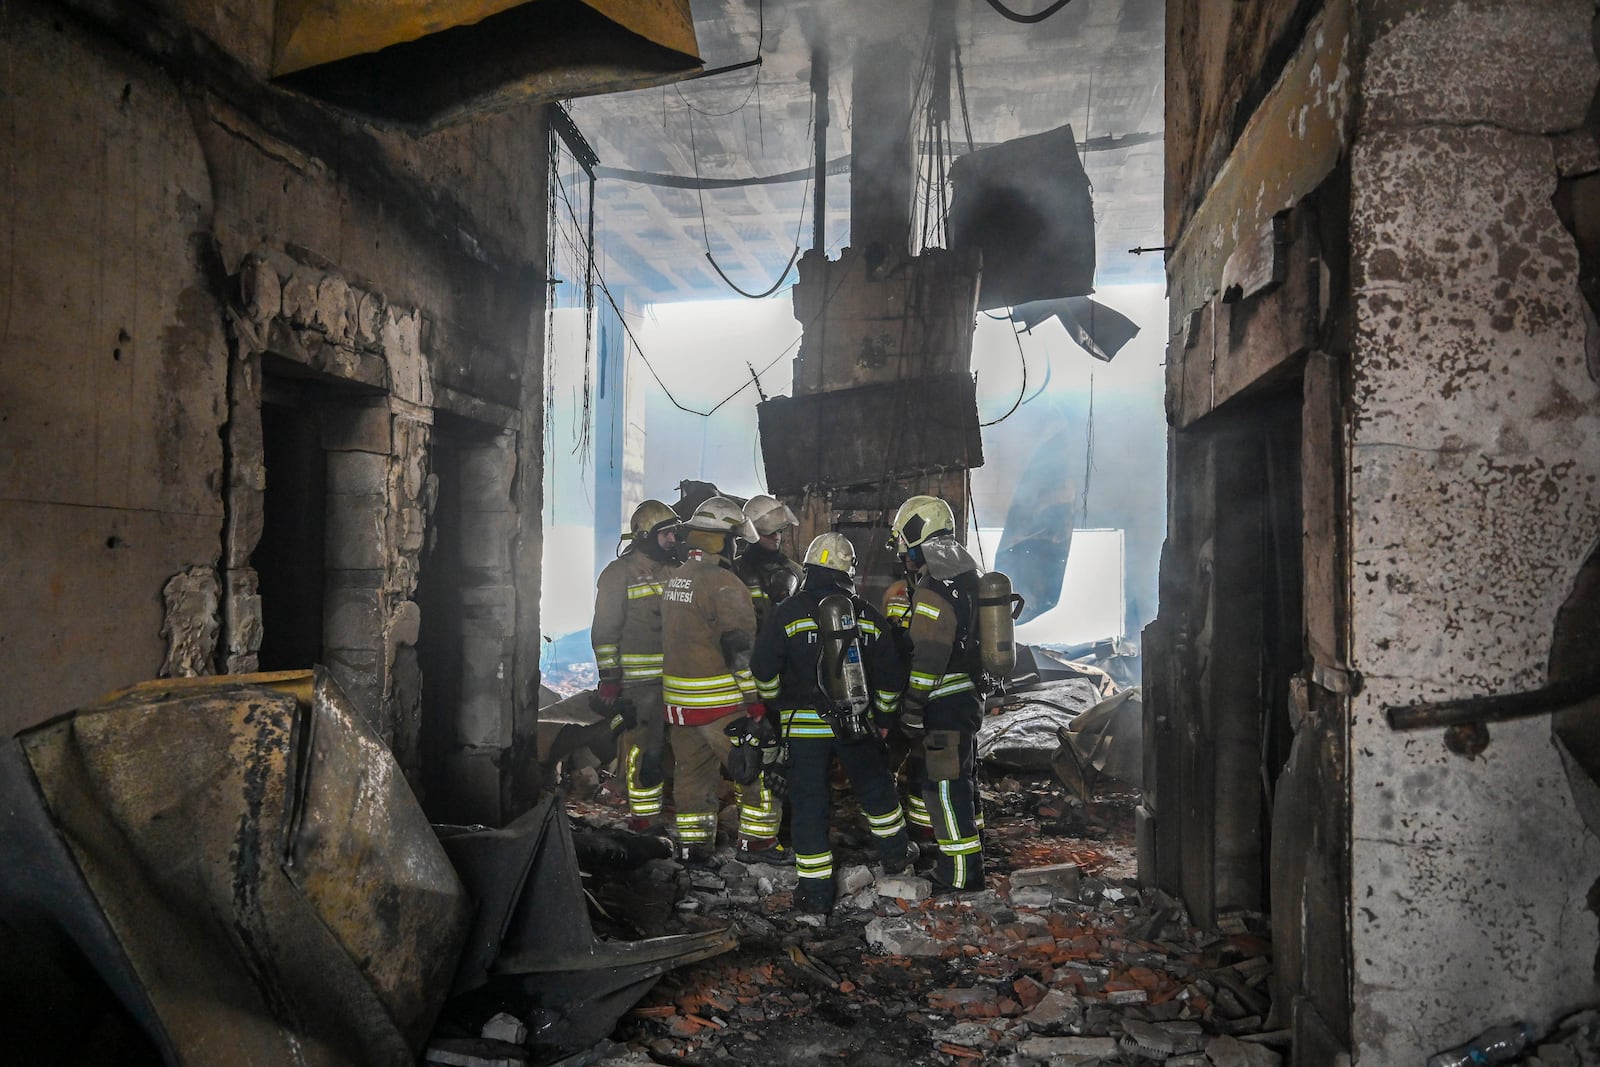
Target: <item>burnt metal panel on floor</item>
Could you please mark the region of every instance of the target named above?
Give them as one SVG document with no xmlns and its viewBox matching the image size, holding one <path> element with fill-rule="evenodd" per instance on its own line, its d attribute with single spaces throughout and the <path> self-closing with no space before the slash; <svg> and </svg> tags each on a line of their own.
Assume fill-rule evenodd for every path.
<svg viewBox="0 0 1600 1067">
<path fill-rule="evenodd" d="M 16 742 L 37 789 L 18 792 L 15 775 L 8 775 L 6 825 L 0 826 L 1 868 L 21 869 L 13 850 L 40 836 L 40 818 L 48 818 L 70 858 L 50 866 L 64 906 L 91 914 L 77 933 L 80 949 L 171 1064 L 267 1062 L 318 1065 L 411 1063 L 446 991 L 437 976 L 454 964 L 467 919 L 464 892 L 390 756 L 319 668 L 314 700 L 304 702 L 309 672 L 298 672 L 277 689 L 249 676 L 180 680 L 143 686 L 17 735 Z M 17 815 L 12 804 L 37 807 L 37 816 Z M 16 895 L 6 893 L 0 905 L 16 907 Z"/>
<path fill-rule="evenodd" d="M 769 493 L 800 494 L 817 487 L 841 488 L 873 485 L 939 470 L 962 470 L 982 466 L 982 444 L 973 379 L 961 373 L 764 401 L 757 408 Z"/>
<path fill-rule="evenodd" d="M 570 1053 L 589 1047 L 609 1034 L 622 1017 L 666 971 L 737 948 L 737 937 L 730 927 L 636 941 L 603 941 L 594 934 L 572 837 L 559 792 L 550 792 L 538 805 L 502 829 L 441 830 L 443 843 L 476 904 L 476 917 L 453 982 L 455 996 L 446 1010 L 446 1020 L 471 1034 L 496 1011 L 543 1020 L 533 1041 L 542 1049 Z"/>
</svg>

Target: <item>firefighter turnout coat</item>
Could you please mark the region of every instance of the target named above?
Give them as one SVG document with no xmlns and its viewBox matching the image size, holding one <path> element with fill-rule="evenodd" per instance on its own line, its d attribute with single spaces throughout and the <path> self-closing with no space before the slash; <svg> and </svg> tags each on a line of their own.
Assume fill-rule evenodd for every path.
<svg viewBox="0 0 1600 1067">
<path fill-rule="evenodd" d="M 636 546 L 632 545 L 602 570 L 598 580 L 591 638 L 600 682 L 620 682 L 625 688 L 659 684 L 662 670 L 662 598 L 668 576 L 676 570 L 676 563 L 654 560 Z"/>
</svg>

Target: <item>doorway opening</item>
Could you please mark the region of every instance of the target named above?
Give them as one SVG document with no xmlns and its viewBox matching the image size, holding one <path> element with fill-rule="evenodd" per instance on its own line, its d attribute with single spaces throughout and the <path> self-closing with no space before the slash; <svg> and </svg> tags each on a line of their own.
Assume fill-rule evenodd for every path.
<svg viewBox="0 0 1600 1067">
<path fill-rule="evenodd" d="M 260 671 L 306 669 L 321 660 L 323 645 L 323 609 L 326 593 L 325 555 L 327 480 L 316 388 L 310 381 L 264 370 L 261 410 L 263 460 L 266 471 L 262 532 L 250 562 L 256 573 L 262 613 L 262 639 L 257 658 Z"/>
</svg>

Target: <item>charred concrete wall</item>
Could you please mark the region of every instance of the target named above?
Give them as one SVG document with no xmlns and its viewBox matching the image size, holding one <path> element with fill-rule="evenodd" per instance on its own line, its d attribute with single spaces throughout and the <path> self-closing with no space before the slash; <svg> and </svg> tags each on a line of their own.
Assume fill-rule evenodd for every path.
<svg viewBox="0 0 1600 1067">
<path fill-rule="evenodd" d="M 1208 43 L 1199 32 L 1202 3 L 1169 2 L 1168 216 L 1173 319 L 1168 364 L 1172 512 L 1146 704 L 1158 785 L 1144 818 L 1154 879 L 1185 893 L 1203 916 L 1242 894 L 1238 871 L 1263 817 L 1215 789 L 1237 738 L 1216 727 L 1226 703 L 1215 679 L 1234 670 L 1261 683 L 1227 691 L 1271 719 L 1284 688 L 1293 738 L 1286 754 L 1261 739 L 1259 774 L 1274 782 L 1265 872 L 1273 918 L 1280 1018 L 1295 1029 L 1296 1063 L 1331 1063 L 1346 1050 L 1361 1064 L 1414 1063 L 1491 1025 L 1522 1017 L 1540 1028 L 1595 995 L 1596 921 L 1585 905 L 1600 869 L 1600 844 L 1579 819 L 1548 721 L 1496 725 L 1481 755 L 1452 755 L 1439 736 L 1391 732 L 1385 706 L 1528 689 L 1543 684 L 1558 612 L 1600 537 L 1600 382 L 1594 370 L 1595 316 L 1585 302 L 1590 175 L 1600 166 L 1587 116 L 1600 74 L 1592 44 L 1593 3 L 1342 2 L 1261 4 Z M 1295 651 L 1214 614 L 1220 602 L 1258 613 L 1262 582 L 1224 588 L 1222 560 L 1252 551 L 1260 530 L 1227 514 L 1252 498 L 1214 496 L 1220 486 L 1249 489 L 1251 456 L 1227 445 L 1237 426 L 1282 418 L 1285 387 L 1299 394 L 1301 612 L 1297 671 L 1273 673 Z M 1172 827 L 1173 815 L 1197 805 L 1199 826 Z"/>
<path fill-rule="evenodd" d="M 1342 634 L 1347 539 L 1343 474 L 1343 400 L 1348 361 L 1348 171 L 1344 162 L 1351 123 L 1352 9 L 1348 4 L 1235 6 L 1225 34 L 1200 33 L 1216 5 L 1168 4 L 1168 214 L 1170 325 L 1167 365 L 1167 412 L 1170 425 L 1168 535 L 1162 558 L 1159 617 L 1146 631 L 1146 792 L 1139 818 L 1144 877 L 1183 897 L 1200 922 L 1225 927 L 1237 912 L 1271 912 L 1275 957 L 1274 1021 L 1294 1031 L 1297 1063 L 1330 1063 L 1349 1042 L 1347 715 L 1341 694 L 1350 676 Z"/>
<path fill-rule="evenodd" d="M 1351 658 L 1366 684 L 1352 704 L 1351 748 L 1354 1029 L 1359 1063 L 1411 1062 L 1502 1020 L 1524 1017 L 1540 1027 L 1595 995 L 1596 920 L 1584 902 L 1600 870 L 1600 841 L 1582 827 L 1545 719 L 1491 727 L 1489 747 L 1474 759 L 1451 754 L 1437 732 L 1396 735 L 1380 713 L 1384 705 L 1530 689 L 1544 683 L 1557 612 L 1600 535 L 1600 387 L 1585 362 L 1595 323 L 1581 296 L 1578 250 L 1551 203 L 1560 178 L 1600 166 L 1586 114 L 1600 78 L 1591 33 L 1596 8 L 1587 0 L 1534 3 L 1373 3 L 1363 13 L 1362 118 L 1351 156 L 1352 281 L 1355 316 L 1350 395 Z"/>
<path fill-rule="evenodd" d="M 270 85 L 271 8 L 251 3 L 130 5 L 22 1 L 0 14 L 3 90 L 0 152 L 8 172 L 6 235 L 0 247 L 0 609 L 0 670 L 11 685 L 0 727 L 10 730 L 156 673 L 255 669 L 264 629 L 257 568 L 269 471 L 264 461 L 262 411 L 285 388 L 309 408 L 326 521 L 321 566 L 321 656 L 413 773 L 421 760 L 418 572 L 427 565 L 437 484 L 429 452 L 436 413 L 460 417 L 505 467 L 492 489 L 471 487 L 472 509 L 456 517 L 473 568 L 471 625 L 438 639 L 471 644 L 472 699 L 451 734 L 492 785 L 518 726 L 517 707 L 536 708 L 539 478 L 539 447 L 547 133 L 539 111 L 514 111 L 424 136 L 376 126 Z"/>
</svg>

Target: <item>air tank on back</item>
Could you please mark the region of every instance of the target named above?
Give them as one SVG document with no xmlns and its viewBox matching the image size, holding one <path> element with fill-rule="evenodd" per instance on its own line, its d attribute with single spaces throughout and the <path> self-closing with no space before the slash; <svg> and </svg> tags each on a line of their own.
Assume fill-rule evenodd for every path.
<svg viewBox="0 0 1600 1067">
<path fill-rule="evenodd" d="M 1015 668 L 1016 658 L 1013 623 L 1022 606 L 1022 598 L 1014 593 L 1009 577 L 1002 572 L 994 571 L 979 576 L 977 587 L 977 624 L 980 658 L 984 672 L 998 682 L 1010 677 Z"/>
<path fill-rule="evenodd" d="M 838 593 L 823 598 L 817 606 L 816 617 L 820 632 L 819 682 L 836 709 L 844 713 L 844 730 L 852 733 L 861 729 L 870 701 L 858 630 L 851 601 Z"/>
</svg>

